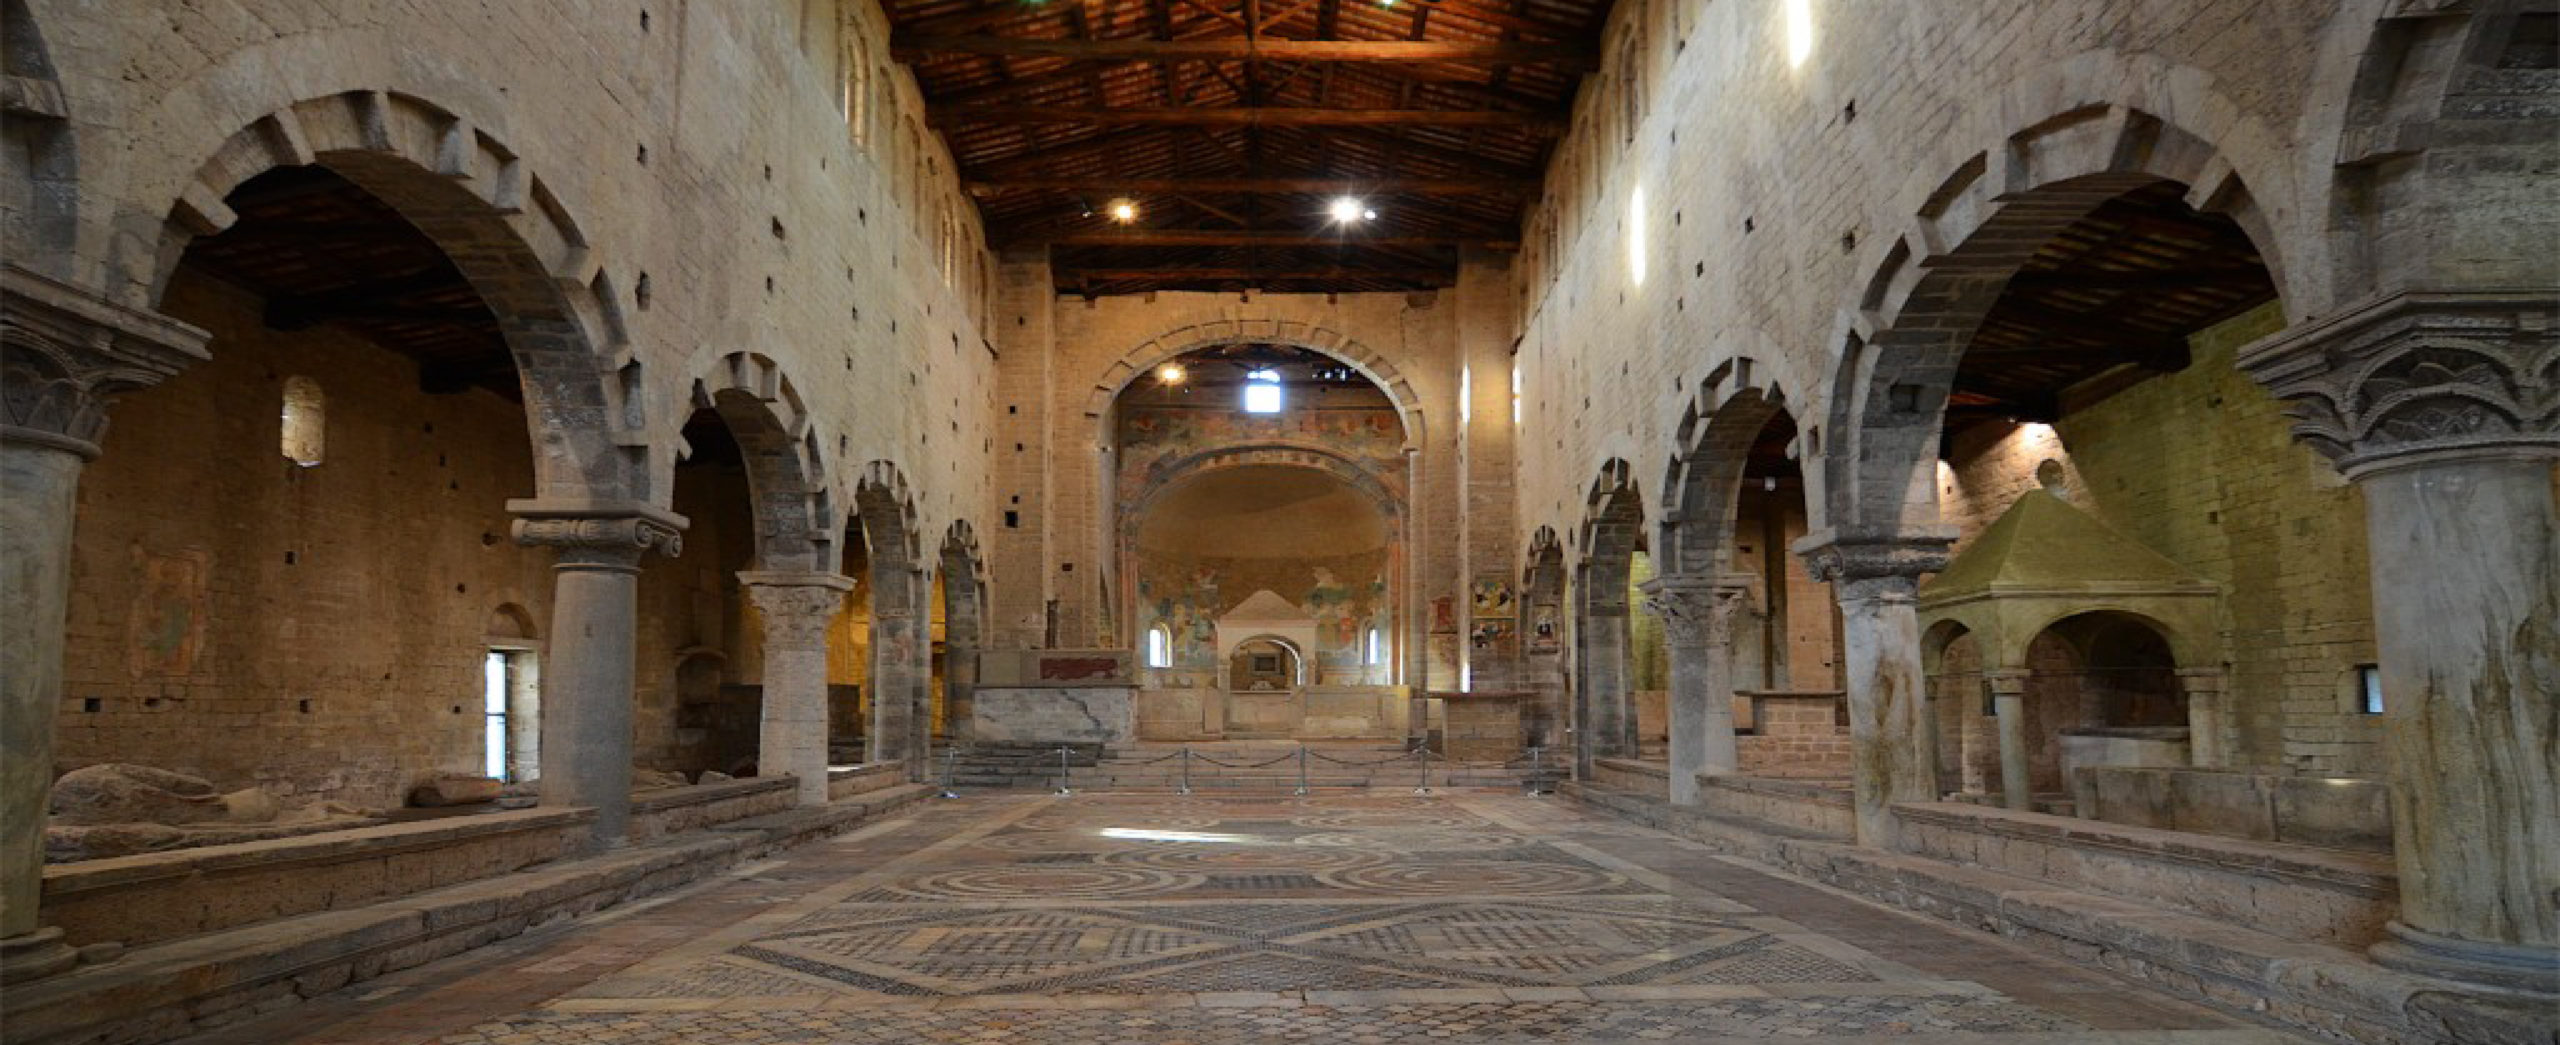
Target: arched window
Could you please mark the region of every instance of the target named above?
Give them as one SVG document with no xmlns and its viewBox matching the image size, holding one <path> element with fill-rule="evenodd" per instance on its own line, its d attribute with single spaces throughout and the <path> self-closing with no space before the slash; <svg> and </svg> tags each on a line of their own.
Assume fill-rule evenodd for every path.
<svg viewBox="0 0 2560 1045">
<path fill-rule="evenodd" d="M 1367 631 L 1365 662 L 1370 665 L 1379 665 L 1385 663 L 1385 638 L 1383 628 L 1373 626 Z"/>
<path fill-rule="evenodd" d="M 324 397 L 318 384 L 309 378 L 297 375 L 286 378 L 283 388 L 280 422 L 280 450 L 282 455 L 304 468 L 322 464 L 325 442 Z"/>
<path fill-rule="evenodd" d="M 1152 668 L 1167 668 L 1171 666 L 1171 633 L 1166 625 L 1159 623 L 1150 628 L 1147 635 L 1146 666 Z"/>
</svg>

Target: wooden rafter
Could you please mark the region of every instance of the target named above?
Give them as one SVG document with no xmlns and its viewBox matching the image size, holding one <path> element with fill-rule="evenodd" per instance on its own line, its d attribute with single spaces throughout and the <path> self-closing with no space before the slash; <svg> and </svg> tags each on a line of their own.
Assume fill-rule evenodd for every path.
<svg viewBox="0 0 2560 1045">
<path fill-rule="evenodd" d="M 989 55 L 1054 58 L 1081 61 L 1251 61 L 1421 63 L 1543 64 L 1586 73 L 1598 67 L 1596 50 L 1575 45 L 1413 39 L 1393 41 L 1304 40 L 1225 38 L 1166 40 L 1115 39 L 1091 40 L 973 35 L 951 36 L 901 36 L 893 38 L 892 52 L 901 61 L 916 61 L 940 55 Z"/>
<path fill-rule="evenodd" d="M 1133 193 L 1204 194 L 1290 194 L 1329 195 L 1358 194 L 1485 195 L 1513 198 L 1533 195 L 1539 184 L 1532 178 L 1368 178 L 1214 177 L 1152 178 L 1094 177 L 1018 177 L 969 181 L 966 188 L 974 195 L 989 196 L 1012 192 L 1043 191 L 1104 191 Z"/>
<path fill-rule="evenodd" d="M 1409 126 L 1498 127 L 1551 130 L 1563 127 L 1564 114 L 1472 109 L 1383 109 L 1262 107 L 1084 108 L 1065 106 L 944 106 L 931 109 L 930 118 L 937 125 L 968 123 L 1019 124 L 1084 124 L 1096 126 L 1321 126 L 1400 127 Z"/>
</svg>

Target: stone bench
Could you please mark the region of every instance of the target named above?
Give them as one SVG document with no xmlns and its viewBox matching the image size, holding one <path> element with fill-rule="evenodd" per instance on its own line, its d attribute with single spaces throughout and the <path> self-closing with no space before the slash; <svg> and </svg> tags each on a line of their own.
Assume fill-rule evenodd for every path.
<svg viewBox="0 0 2560 1045">
<path fill-rule="evenodd" d="M 116 1045 L 167 1040 L 273 1010 L 294 1002 L 521 934 L 527 929 L 668 890 L 789 846 L 843 831 L 930 795 L 927 787 L 907 785 L 882 789 L 855 801 L 789 809 L 608 851 L 343 909 L 318 911 L 156 943 L 129 951 L 118 960 L 8 988 L 7 1041 L 29 1045 Z M 468 818 L 471 822 L 532 814 L 577 827 L 592 819 L 592 811 L 577 808 Z"/>
<path fill-rule="evenodd" d="M 42 907 L 46 924 L 61 927 L 74 944 L 118 942 L 134 946 L 290 916 L 357 906 L 508 873 L 555 860 L 573 852 L 594 819 L 590 809 L 534 808 L 463 815 L 283 838 L 52 865 L 45 870 Z M 633 841 L 640 842 L 788 809 L 793 787 L 787 778 L 741 780 L 654 790 L 634 795 L 629 831 Z"/>
<path fill-rule="evenodd" d="M 1897 804 L 1900 849 L 1914 854 L 2026 876 L 2053 885 L 2103 893 L 2141 902 L 2173 905 L 2204 916 L 2289 939 L 2360 948 L 2378 940 L 2397 909 L 2397 878 L 2388 857 L 2121 825 L 1958 803 Z"/>
</svg>

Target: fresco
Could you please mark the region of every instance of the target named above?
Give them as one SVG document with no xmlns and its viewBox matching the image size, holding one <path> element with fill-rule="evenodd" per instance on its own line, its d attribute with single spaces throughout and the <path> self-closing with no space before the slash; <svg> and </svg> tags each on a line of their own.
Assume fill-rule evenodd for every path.
<svg viewBox="0 0 2560 1045">
<path fill-rule="evenodd" d="M 1387 578 L 1390 553 L 1380 550 L 1319 559 L 1217 558 L 1151 552 L 1141 555 L 1136 567 L 1139 611 L 1146 624 L 1163 623 L 1171 632 L 1172 669 L 1207 673 L 1216 671 L 1216 621 L 1254 592 L 1266 589 L 1307 610 L 1316 625 L 1317 645 L 1313 655 L 1324 676 L 1339 681 L 1361 670 L 1365 632 L 1370 626 L 1392 627 Z"/>
</svg>

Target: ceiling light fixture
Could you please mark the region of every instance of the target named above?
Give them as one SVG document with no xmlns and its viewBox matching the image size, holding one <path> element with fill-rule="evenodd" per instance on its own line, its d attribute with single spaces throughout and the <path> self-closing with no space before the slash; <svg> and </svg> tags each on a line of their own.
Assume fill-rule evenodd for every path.
<svg viewBox="0 0 2560 1045">
<path fill-rule="evenodd" d="M 1334 223 L 1351 224 L 1376 217 L 1376 211 L 1368 207 L 1358 197 L 1342 196 L 1334 199 L 1327 210 Z"/>
<path fill-rule="evenodd" d="M 1114 222 L 1125 225 L 1133 223 L 1139 217 L 1139 209 L 1133 201 L 1125 198 L 1114 199 L 1109 205 L 1108 212 L 1110 217 Z"/>
<path fill-rule="evenodd" d="M 1157 376 L 1160 382 L 1167 385 L 1180 384 L 1186 379 L 1186 372 L 1181 366 L 1174 364 L 1166 364 L 1157 370 Z"/>
</svg>

